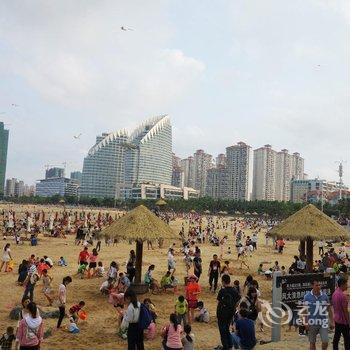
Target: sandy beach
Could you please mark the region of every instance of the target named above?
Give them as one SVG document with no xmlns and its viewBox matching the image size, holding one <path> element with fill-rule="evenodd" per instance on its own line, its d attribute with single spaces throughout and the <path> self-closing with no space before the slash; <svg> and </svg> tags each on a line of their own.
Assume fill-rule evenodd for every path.
<svg viewBox="0 0 350 350">
<path fill-rule="evenodd" d="M 68 286 L 68 308 L 83 299 L 86 303 L 86 310 L 88 314 L 88 320 L 80 323 L 81 332 L 76 335 L 70 334 L 65 330 L 55 331 L 56 320 L 48 319 L 44 321 L 46 330 L 50 328 L 54 330 L 52 335 L 46 339 L 42 345 L 41 349 L 87 349 L 92 346 L 97 349 L 126 349 L 126 342 L 116 335 L 116 311 L 99 292 L 99 288 L 104 278 L 81 279 L 77 277 L 77 260 L 81 247 L 74 245 L 74 237 L 70 236 L 65 239 L 40 236 L 39 245 L 32 248 L 27 241 L 24 245 L 16 246 L 13 241 L 8 239 L 15 262 L 14 272 L 10 273 L 1 272 L 0 277 L 2 287 L 0 291 L 0 329 L 3 333 L 8 325 L 16 326 L 16 321 L 9 320 L 9 313 L 12 307 L 19 304 L 24 288 L 16 285 L 18 264 L 32 254 L 39 256 L 48 255 L 56 262 L 63 255 L 68 263 L 67 267 L 54 266 L 49 272 L 54 279 L 52 284 L 56 294 L 58 286 L 64 276 L 69 275 L 73 277 L 73 283 Z M 297 254 L 298 242 L 287 242 L 285 251 L 282 255 L 275 252 L 272 246 L 265 246 L 264 229 L 259 235 L 258 249 L 248 260 L 249 268 L 239 269 L 232 232 L 219 229 L 219 236 L 229 235 L 229 240 L 225 250 L 230 246 L 232 250 L 232 255 L 225 255 L 223 260 L 229 260 L 234 271 L 231 280 L 238 279 L 242 285 L 247 275 L 252 274 L 259 282 L 262 299 L 271 300 L 272 282 L 266 280 L 264 276 L 257 276 L 257 269 L 260 262 L 270 262 L 264 265 L 265 269 L 272 266 L 275 260 L 288 268 L 291 263 L 293 255 Z M 215 247 L 206 243 L 201 245 L 203 264 L 203 274 L 200 280 L 202 291 L 199 299 L 203 301 L 210 313 L 211 319 L 209 324 L 193 324 L 193 329 L 196 339 L 196 349 L 212 349 L 220 343 L 215 314 L 216 306 L 216 300 L 215 295 L 209 292 L 208 281 L 206 274 L 212 255 L 220 252 L 219 247 Z M 167 323 L 169 315 L 173 311 L 175 299 L 184 292 L 183 282 L 185 274 L 185 266 L 182 260 L 182 256 L 179 252 L 181 241 L 177 240 L 176 245 L 177 276 L 180 282 L 180 287 L 176 296 L 171 291 L 159 295 L 145 294 L 140 298 L 150 297 L 154 303 L 158 312 L 157 327 L 158 334 L 155 340 L 145 342 L 145 349 L 161 349 L 161 338 L 159 334 L 162 327 Z M 165 241 L 162 249 L 147 250 L 147 244 L 144 250 L 143 273 L 150 264 L 156 264 L 155 278 L 160 280 L 167 267 L 167 249 L 173 242 Z M 120 242 L 117 246 L 106 247 L 103 242 L 99 258 L 107 268 L 113 259 L 121 264 L 121 271 L 125 271 L 125 264 L 129 251 L 135 247 L 124 242 Z M 278 343 L 270 343 L 256 346 L 257 348 L 267 350 L 278 349 L 282 350 L 298 347 L 306 348 L 308 344 L 306 337 L 301 337 L 294 331 L 288 332 L 285 325 L 282 329 L 282 341 Z M 41 291 L 42 287 L 39 280 L 35 290 L 35 300 L 42 309 L 46 310 L 47 301 Z M 271 337 L 271 329 L 265 328 L 263 332 L 256 330 L 258 340 L 269 341 Z M 180 231 L 183 220 L 178 219 L 170 223 L 176 234 Z M 64 319 L 64 324 L 68 324 L 68 319 Z M 189 224 L 185 224 L 186 231 Z M 245 234 L 250 234 L 248 229 Z"/>
</svg>

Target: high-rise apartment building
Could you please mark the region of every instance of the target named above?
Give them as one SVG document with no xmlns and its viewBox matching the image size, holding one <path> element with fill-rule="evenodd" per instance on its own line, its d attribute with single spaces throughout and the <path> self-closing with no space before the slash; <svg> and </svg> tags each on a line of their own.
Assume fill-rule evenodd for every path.
<svg viewBox="0 0 350 350">
<path fill-rule="evenodd" d="M 24 191 L 25 187 L 24 182 L 15 178 L 11 178 L 13 179 L 7 179 L 6 181 L 5 196 L 8 197 L 20 197 L 24 196 Z"/>
<path fill-rule="evenodd" d="M 279 201 L 289 201 L 291 192 L 291 181 L 294 179 L 298 179 L 302 180 L 304 177 L 304 159 L 300 157 L 300 153 L 295 153 L 292 155 L 288 153 L 288 150 L 284 149 L 277 153 L 276 160 L 276 182 L 275 199 Z"/>
<path fill-rule="evenodd" d="M 207 171 L 213 167 L 212 159 L 212 155 L 206 153 L 202 150 L 197 150 L 194 154 L 193 158 L 194 166 L 194 188 L 199 191 L 201 196 L 205 196 L 206 194 L 207 178 Z"/>
<path fill-rule="evenodd" d="M 124 131 L 118 131 L 111 133 L 104 133 L 100 136 L 97 136 L 95 145 L 90 150 L 84 160 L 80 193 L 81 196 L 100 198 L 115 198 L 118 190 L 118 186 L 124 184 L 125 172 L 124 164 L 125 150 L 126 150 L 125 145 L 128 140 L 128 134 Z"/>
<path fill-rule="evenodd" d="M 15 178 L 11 178 L 13 179 L 8 179 L 6 180 L 5 195 L 7 197 L 14 197 L 15 195 L 15 186 L 17 179 Z"/>
<path fill-rule="evenodd" d="M 227 168 L 223 166 L 220 166 L 215 168 L 209 169 L 207 173 L 207 177 L 206 196 L 218 199 L 219 198 L 223 199 L 228 198 L 229 180 Z"/>
<path fill-rule="evenodd" d="M 254 163 L 253 186 L 253 191 L 252 200 L 266 200 L 270 201 L 275 200 L 282 201 L 286 201 L 290 200 L 290 191 L 291 181 L 294 179 L 299 179 L 301 180 L 305 178 L 304 169 L 304 160 L 299 153 L 289 154 L 288 150 L 284 149 L 279 152 L 274 151 L 270 145 L 264 145 L 266 146 L 254 150 Z"/>
<path fill-rule="evenodd" d="M 253 159 L 251 147 L 243 142 L 239 142 L 238 144 L 226 148 L 226 156 L 228 176 L 228 198 L 236 200 L 251 200 L 252 185 Z"/>
<path fill-rule="evenodd" d="M 184 181 L 184 173 L 181 167 L 181 158 L 177 157 L 173 152 L 172 159 L 172 176 L 171 185 L 179 188 L 183 188 L 185 186 Z"/>
<path fill-rule="evenodd" d="M 34 185 L 24 185 L 24 191 L 23 195 L 26 196 L 34 196 L 36 190 Z"/>
<path fill-rule="evenodd" d="M 226 165 L 226 155 L 224 154 L 219 154 L 216 158 L 215 166 L 218 168 L 223 167 L 227 166 Z"/>
<path fill-rule="evenodd" d="M 292 155 L 292 175 L 293 179 L 297 180 L 301 180 L 305 178 L 304 169 L 304 160 L 297 151 Z"/>
<path fill-rule="evenodd" d="M 184 185 L 185 187 L 194 188 L 194 176 L 195 178 L 194 169 L 194 159 L 191 155 L 190 157 L 181 160 L 180 163 L 183 174 L 184 180 L 183 178 Z"/>
<path fill-rule="evenodd" d="M 6 169 L 7 161 L 8 142 L 9 136 L 9 131 L 4 128 L 4 123 L 0 121 L 0 197 L 4 196 L 5 184 Z"/>
<path fill-rule="evenodd" d="M 264 200 L 271 201 L 275 200 L 276 174 L 276 158 L 277 152 L 272 149 L 271 145 L 266 145 L 262 147 L 255 150 L 254 151 L 253 182 L 252 200 Z"/>
<path fill-rule="evenodd" d="M 276 161 L 276 197 L 275 197 L 277 201 L 288 201 L 290 198 L 290 186 L 293 176 L 292 177 L 293 161 L 292 156 L 288 152 L 288 150 L 284 149 L 279 152 L 277 152 Z"/>
</svg>

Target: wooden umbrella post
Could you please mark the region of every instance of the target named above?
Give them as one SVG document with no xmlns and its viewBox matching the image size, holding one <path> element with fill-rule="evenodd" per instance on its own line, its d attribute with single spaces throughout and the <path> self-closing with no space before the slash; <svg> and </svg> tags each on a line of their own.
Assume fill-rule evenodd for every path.
<svg viewBox="0 0 350 350">
<path fill-rule="evenodd" d="M 306 244 L 305 240 L 300 240 L 300 251 L 299 258 L 304 260 L 306 256 L 305 247 L 306 249 L 305 244 L 306 246 L 305 242 Z"/>
<path fill-rule="evenodd" d="M 306 242 L 306 256 L 307 270 L 308 272 L 312 272 L 313 270 L 313 240 L 311 237 L 307 237 Z"/>
<path fill-rule="evenodd" d="M 136 243 L 136 265 L 135 284 L 139 284 L 141 283 L 142 269 L 143 249 L 143 241 L 141 240 L 137 240 Z"/>
</svg>

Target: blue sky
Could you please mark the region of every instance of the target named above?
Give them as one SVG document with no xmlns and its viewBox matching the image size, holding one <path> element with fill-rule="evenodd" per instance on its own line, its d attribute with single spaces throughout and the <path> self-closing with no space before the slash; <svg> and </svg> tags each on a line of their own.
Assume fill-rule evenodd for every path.
<svg viewBox="0 0 350 350">
<path fill-rule="evenodd" d="M 125 128 L 130 129 L 148 117 L 166 113 L 170 115 L 174 129 L 174 151 L 183 158 L 201 148 L 214 155 L 225 151 L 225 147 L 243 141 L 257 148 L 269 142 L 277 150 L 286 148 L 293 152 L 298 151 L 305 159 L 306 171 L 310 177 L 318 176 L 332 180 L 337 178 L 335 160 L 348 160 L 344 167 L 346 183 L 350 183 L 349 133 L 350 121 L 350 45 L 350 2 L 333 0 L 273 1 L 266 0 L 196 1 L 90 1 L 74 0 L 46 1 L 5 0 L 0 3 L 0 117 L 11 129 L 7 176 L 21 178 L 30 184 L 43 176 L 44 165 L 66 162 L 68 171 L 81 169 L 84 156 L 93 144 L 97 133 Z M 120 26 L 130 26 L 134 31 L 121 31 Z M 74 140 L 73 135 L 83 133 L 81 140 Z"/>
</svg>

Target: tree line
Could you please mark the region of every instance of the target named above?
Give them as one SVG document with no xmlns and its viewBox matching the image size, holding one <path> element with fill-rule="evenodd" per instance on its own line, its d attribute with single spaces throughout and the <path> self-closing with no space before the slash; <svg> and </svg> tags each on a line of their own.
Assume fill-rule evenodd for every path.
<svg viewBox="0 0 350 350">
<path fill-rule="evenodd" d="M 242 214 L 249 212 L 251 214 L 256 213 L 260 216 L 267 215 L 271 217 L 284 218 L 289 216 L 303 207 L 305 203 L 280 202 L 276 201 L 240 201 L 225 199 L 216 199 L 208 197 L 199 198 L 186 200 L 182 199 L 170 200 L 166 200 L 167 204 L 163 210 L 170 209 L 176 212 L 188 212 L 192 210 L 201 213 L 208 211 L 213 214 L 221 212 L 226 212 L 229 214 L 234 214 L 238 212 Z M 95 207 L 106 207 L 124 209 L 132 209 L 138 205 L 142 204 L 150 208 L 156 207 L 157 200 L 124 200 L 109 198 L 98 198 L 82 197 L 78 198 L 73 196 L 60 197 L 58 194 L 50 197 L 43 197 L 35 196 L 15 198 L 3 198 L 4 201 L 22 204 L 35 204 L 39 205 L 60 204 L 71 205 L 75 206 L 80 205 Z M 328 215 L 338 217 L 345 217 L 350 218 L 350 199 L 345 199 L 334 205 L 327 203 L 324 204 L 324 212 Z M 321 210 L 321 202 L 314 204 Z"/>
</svg>

